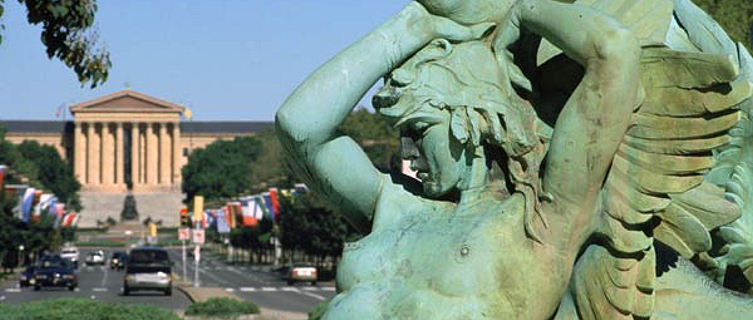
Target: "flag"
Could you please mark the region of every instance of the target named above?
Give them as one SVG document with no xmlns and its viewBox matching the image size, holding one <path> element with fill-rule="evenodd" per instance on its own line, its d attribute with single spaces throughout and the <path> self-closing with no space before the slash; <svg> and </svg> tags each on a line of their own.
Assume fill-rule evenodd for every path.
<svg viewBox="0 0 753 320">
<path fill-rule="evenodd" d="M 262 208 L 262 202 L 261 204 L 258 198 L 254 198 L 251 200 L 253 204 L 253 208 L 252 213 L 254 217 L 258 220 L 262 220 L 264 215 L 264 211 Z"/>
<path fill-rule="evenodd" d="M 198 196 L 198 195 L 194 197 L 194 204 L 193 208 L 194 212 L 194 222 L 203 220 L 202 219 L 202 217 L 204 209 L 204 197 L 202 196 Z"/>
<path fill-rule="evenodd" d="M 230 232 L 230 228 L 225 209 L 221 208 L 216 211 L 217 213 L 217 229 L 218 233 L 220 233 L 225 234 Z"/>
<path fill-rule="evenodd" d="M 58 203 L 55 207 L 55 213 L 56 217 L 55 221 L 53 225 L 54 229 L 58 229 L 61 226 L 63 218 L 65 214 L 65 204 Z"/>
<path fill-rule="evenodd" d="M 7 170 L 7 166 L 5 165 L 0 165 L 0 191 L 1 193 L 4 189 L 3 187 L 4 185 L 4 177 Z"/>
<path fill-rule="evenodd" d="M 270 198 L 274 215 L 275 219 L 274 218 L 275 222 L 279 218 L 280 214 L 280 207 L 277 188 L 270 188 L 269 190 Z"/>
<path fill-rule="evenodd" d="M 56 212 L 57 201 L 58 201 L 57 197 L 53 196 L 48 200 L 48 201 L 47 205 L 44 211 L 48 214 L 46 215 L 54 216 Z"/>
<path fill-rule="evenodd" d="M 189 108 L 185 107 L 184 106 L 184 110 L 183 114 L 185 119 L 192 120 L 192 112 Z"/>
<path fill-rule="evenodd" d="M 79 215 L 75 213 L 70 213 L 66 215 L 65 214 L 62 225 L 64 227 L 72 227 L 76 225 L 77 224 Z"/>
<path fill-rule="evenodd" d="M 36 190 L 33 188 L 27 188 L 24 193 L 21 203 L 21 211 L 22 219 L 25 223 L 29 221 L 29 217 L 33 208 L 34 195 Z"/>
<path fill-rule="evenodd" d="M 271 195 L 270 192 L 266 192 L 262 194 L 262 197 L 264 201 L 264 208 L 266 208 L 265 212 L 269 215 L 272 220 L 272 221 L 276 221 L 276 217 L 273 204 L 271 199 Z"/>
<path fill-rule="evenodd" d="M 252 199 L 241 200 L 242 221 L 244 226 L 254 226 L 258 225 L 258 221 L 253 213 L 255 203 Z"/>
<path fill-rule="evenodd" d="M 204 215 L 206 219 L 205 229 L 216 228 L 217 218 L 217 211 L 215 210 L 205 210 L 205 215 Z"/>
<path fill-rule="evenodd" d="M 232 206 L 229 204 L 225 205 L 225 210 L 226 220 L 230 229 L 234 229 L 236 226 L 236 222 L 235 215 L 233 212 Z"/>
</svg>

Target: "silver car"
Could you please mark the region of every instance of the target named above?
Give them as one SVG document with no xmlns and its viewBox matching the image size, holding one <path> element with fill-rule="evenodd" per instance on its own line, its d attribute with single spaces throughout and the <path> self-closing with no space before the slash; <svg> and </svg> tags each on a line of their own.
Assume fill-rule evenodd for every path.
<svg viewBox="0 0 753 320">
<path fill-rule="evenodd" d="M 132 291 L 143 290 L 152 290 L 161 291 L 166 295 L 171 295 L 172 291 L 172 285 L 171 262 L 166 251 L 159 248 L 144 247 L 131 250 L 128 255 L 125 272 L 123 288 L 123 295 L 129 295 Z"/>
</svg>

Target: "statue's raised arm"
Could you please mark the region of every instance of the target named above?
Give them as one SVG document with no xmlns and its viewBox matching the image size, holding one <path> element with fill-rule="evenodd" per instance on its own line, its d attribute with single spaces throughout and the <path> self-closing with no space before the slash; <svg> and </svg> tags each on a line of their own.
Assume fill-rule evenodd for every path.
<svg viewBox="0 0 753 320">
<path fill-rule="evenodd" d="M 276 121 L 284 147 L 291 157 L 298 159 L 293 164 L 296 170 L 311 187 L 328 197 L 330 201 L 343 208 L 349 220 L 363 233 L 369 230 L 376 199 L 384 182 L 382 177 L 356 143 L 347 136 L 337 136 L 336 129 L 373 84 L 409 56 L 433 39 L 441 37 L 456 40 L 479 38 L 491 24 L 468 27 L 461 26 L 448 19 L 431 15 L 419 3 L 411 2 L 398 14 L 321 66 L 290 95 L 278 111 Z"/>
</svg>

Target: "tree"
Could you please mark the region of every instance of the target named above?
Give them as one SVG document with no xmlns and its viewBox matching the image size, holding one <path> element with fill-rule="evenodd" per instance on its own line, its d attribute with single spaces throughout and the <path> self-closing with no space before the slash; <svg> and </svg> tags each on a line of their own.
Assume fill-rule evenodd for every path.
<svg viewBox="0 0 753 320">
<path fill-rule="evenodd" d="M 712 16 L 725 30 L 733 40 L 744 43 L 750 51 L 752 47 L 751 30 L 753 27 L 753 1 L 747 0 L 691 0 L 697 5 Z"/>
<path fill-rule="evenodd" d="M 27 19 L 30 24 L 37 25 L 42 24 L 41 41 L 45 45 L 48 58 L 56 58 L 63 62 L 68 67 L 73 69 L 82 85 L 90 82 L 91 89 L 105 82 L 109 74 L 111 63 L 108 52 L 102 48 L 96 48 L 98 40 L 97 32 L 90 32 L 97 9 L 96 0 L 17 0 L 27 9 Z M 0 18 L 4 10 L 4 0 L 0 0 Z M 0 44 L 3 37 L 0 33 Z M 0 29 L 4 28 L 4 24 Z"/>
<path fill-rule="evenodd" d="M 189 157 L 188 162 L 182 169 L 183 180 L 182 185 L 182 191 L 187 194 L 187 203 L 196 195 L 203 195 L 207 202 L 219 201 L 224 199 L 228 199 L 250 192 L 254 184 L 252 180 L 253 172 L 250 163 L 258 157 L 261 147 L 261 143 L 253 137 L 238 137 L 231 141 L 215 141 L 204 148 L 195 150 Z"/>
<path fill-rule="evenodd" d="M 397 129 L 393 128 L 392 124 L 388 118 L 373 114 L 363 107 L 359 107 L 350 114 L 339 128 L 342 133 L 347 135 L 354 139 L 359 144 L 375 166 L 379 169 L 384 172 L 399 170 L 400 157 L 399 140 L 399 133 Z"/>
<path fill-rule="evenodd" d="M 25 140 L 17 147 L 22 156 L 36 167 L 36 176 L 32 179 L 39 182 L 43 187 L 55 195 L 61 203 L 65 203 L 71 208 L 76 211 L 81 211 L 81 205 L 78 192 L 80 191 L 81 185 L 76 178 L 73 173 L 70 166 L 62 159 L 54 147 L 47 145 L 41 145 L 35 141 Z"/>
</svg>

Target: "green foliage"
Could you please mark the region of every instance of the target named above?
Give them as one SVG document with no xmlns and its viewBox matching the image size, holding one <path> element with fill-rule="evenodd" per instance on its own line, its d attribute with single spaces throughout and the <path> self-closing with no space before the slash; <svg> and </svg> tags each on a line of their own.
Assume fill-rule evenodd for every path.
<svg viewBox="0 0 753 320">
<path fill-rule="evenodd" d="M 22 157 L 31 163 L 35 168 L 36 175 L 28 177 L 38 182 L 47 190 L 56 195 L 61 203 L 66 203 L 68 207 L 76 211 L 81 211 L 81 205 L 78 192 L 81 190 L 81 185 L 75 177 L 71 168 L 60 156 L 54 147 L 47 145 L 42 145 L 35 141 L 25 140 L 17 147 Z"/>
<path fill-rule="evenodd" d="M 183 167 L 182 172 L 183 177 L 182 190 L 187 196 L 187 202 L 191 202 L 195 195 L 203 195 L 207 202 L 217 201 L 234 197 L 250 192 L 254 184 L 252 180 L 253 171 L 250 163 L 258 157 L 261 149 L 261 144 L 257 139 L 250 137 L 238 137 L 231 141 L 218 141 L 214 142 L 203 149 L 197 149 L 189 156 L 188 163 Z"/>
<path fill-rule="evenodd" d="M 77 319 L 96 320 L 179 320 L 180 318 L 169 310 L 158 307 L 140 304 L 105 303 L 89 299 L 75 298 L 67 298 L 63 299 L 48 299 L 14 305 L 4 304 L 0 305 L 0 318 L 10 320 L 30 320 L 34 319 L 59 320 Z"/>
<path fill-rule="evenodd" d="M 98 40 L 98 33 L 89 31 L 94 22 L 94 17 L 97 10 L 96 0 L 80 1 L 38 0 L 18 0 L 27 9 L 27 19 L 30 24 L 42 24 L 41 42 L 45 45 L 47 54 L 50 59 L 56 58 L 62 61 L 67 67 L 72 68 L 78 77 L 79 82 L 83 85 L 90 81 L 92 89 L 105 82 L 108 76 L 111 63 L 108 52 L 102 48 L 96 48 Z M 0 1 L 0 17 L 2 17 L 3 9 L 3 1 Z M 2 39 L 0 34 L 0 44 Z"/>
<path fill-rule="evenodd" d="M 399 133 L 397 129 L 393 128 L 390 120 L 385 117 L 373 114 L 364 108 L 358 108 L 350 114 L 339 128 L 342 133 L 349 136 L 359 143 L 374 165 L 378 168 L 383 171 L 399 170 L 400 157 L 399 142 Z"/>
<path fill-rule="evenodd" d="M 308 312 L 308 320 L 319 320 L 323 317 L 325 310 L 326 312 L 327 307 L 331 301 L 331 299 L 328 299 L 318 304 Z"/>
<path fill-rule="evenodd" d="M 226 318 L 235 317 L 248 314 L 258 314 L 260 311 L 258 307 L 253 303 L 249 301 L 242 301 L 230 298 L 211 298 L 204 302 L 192 303 L 184 313 L 189 316 L 226 317 Z"/>
<path fill-rule="evenodd" d="M 357 240 L 361 236 L 345 219 L 339 211 L 331 210 L 313 194 L 304 194 L 292 199 L 281 198 L 281 207 L 280 239 L 283 246 L 288 249 L 295 250 L 302 250 L 308 254 L 321 257 L 328 256 L 338 256 L 342 251 L 344 243 Z"/>
<path fill-rule="evenodd" d="M 744 43 L 750 51 L 752 47 L 751 30 L 753 26 L 753 1 L 747 0 L 691 0 L 697 5 L 712 16 L 725 30 L 734 41 Z"/>
</svg>

